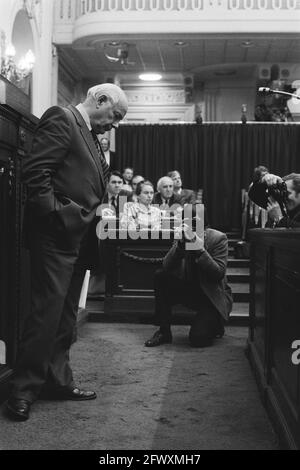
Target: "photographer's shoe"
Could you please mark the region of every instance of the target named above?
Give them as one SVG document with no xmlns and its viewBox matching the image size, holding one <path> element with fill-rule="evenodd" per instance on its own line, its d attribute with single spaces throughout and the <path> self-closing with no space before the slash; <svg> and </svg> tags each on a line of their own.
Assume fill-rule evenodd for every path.
<svg viewBox="0 0 300 470">
<path fill-rule="evenodd" d="M 172 343 L 172 336 L 171 332 L 165 333 L 161 332 L 161 330 L 156 331 L 154 334 L 150 339 L 145 342 L 145 346 L 148 347 L 154 347 L 158 346 L 162 344 L 168 344 Z"/>
<path fill-rule="evenodd" d="M 15 421 L 26 421 L 29 417 L 31 402 L 28 401 L 23 399 L 19 399 L 11 397 L 5 404 L 6 412 L 9 417 Z"/>
<path fill-rule="evenodd" d="M 217 329 L 216 331 L 215 338 L 221 338 L 223 337 L 225 333 L 225 329 L 223 325 L 220 325 Z"/>
</svg>

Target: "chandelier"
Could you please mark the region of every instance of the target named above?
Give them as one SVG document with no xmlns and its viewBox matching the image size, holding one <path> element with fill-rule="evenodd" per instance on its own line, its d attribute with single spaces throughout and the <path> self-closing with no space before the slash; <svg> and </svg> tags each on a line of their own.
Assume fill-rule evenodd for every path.
<svg viewBox="0 0 300 470">
<path fill-rule="evenodd" d="M 16 50 L 13 44 L 8 44 L 6 48 L 3 56 L 1 60 L 1 75 L 3 76 L 8 80 L 17 85 L 30 75 L 33 69 L 35 62 L 35 57 L 32 51 L 30 49 L 16 64 L 15 58 L 16 54 Z"/>
</svg>

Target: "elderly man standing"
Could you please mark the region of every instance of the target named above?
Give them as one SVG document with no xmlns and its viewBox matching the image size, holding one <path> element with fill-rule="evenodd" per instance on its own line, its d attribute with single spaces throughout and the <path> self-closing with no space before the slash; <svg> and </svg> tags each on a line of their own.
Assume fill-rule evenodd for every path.
<svg viewBox="0 0 300 470">
<path fill-rule="evenodd" d="M 90 248 L 95 246 L 95 254 L 91 255 L 97 257 L 95 221 L 96 210 L 103 198 L 109 173 L 109 169 L 102 152 L 97 136 L 117 126 L 119 121 L 125 116 L 128 106 L 126 96 L 120 88 L 112 84 L 104 84 L 93 87 L 89 90 L 85 101 L 76 107 L 70 106 L 63 108 L 56 106 L 48 109 L 42 117 L 35 132 L 31 151 L 24 165 L 24 180 L 28 190 L 28 197 L 26 205 L 25 230 L 31 261 L 31 275 L 32 297 L 31 312 L 26 321 L 13 379 L 11 395 L 5 407 L 10 417 L 16 420 L 28 420 L 31 405 L 42 393 L 48 398 L 68 400 L 88 400 L 96 398 L 95 392 L 81 390 L 75 384 L 69 362 L 69 352 L 76 320 L 76 315 L 83 278 L 87 266 Z"/>
</svg>

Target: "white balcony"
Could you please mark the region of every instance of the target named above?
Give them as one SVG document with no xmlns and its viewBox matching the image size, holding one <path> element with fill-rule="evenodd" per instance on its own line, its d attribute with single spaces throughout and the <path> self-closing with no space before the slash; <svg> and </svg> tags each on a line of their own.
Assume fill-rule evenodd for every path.
<svg viewBox="0 0 300 470">
<path fill-rule="evenodd" d="M 74 42 L 80 42 L 86 38 L 91 37 L 140 34 L 146 35 L 153 34 L 205 34 L 212 33 L 216 34 L 243 33 L 299 33 L 300 15 L 300 0 L 56 0 L 55 36 L 54 40 L 58 44 L 70 44 Z"/>
</svg>

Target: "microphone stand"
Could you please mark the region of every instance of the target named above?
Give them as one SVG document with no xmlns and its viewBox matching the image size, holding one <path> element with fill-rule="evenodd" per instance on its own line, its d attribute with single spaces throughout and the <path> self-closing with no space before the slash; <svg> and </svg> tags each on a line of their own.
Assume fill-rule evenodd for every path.
<svg viewBox="0 0 300 470">
<path fill-rule="evenodd" d="M 296 99 L 300 100 L 300 95 L 299 95 L 292 93 L 286 92 L 279 90 L 275 90 L 268 88 L 263 87 L 258 89 L 258 92 L 262 94 L 277 94 L 285 96 L 288 96 L 292 98 L 296 98 Z"/>
</svg>

